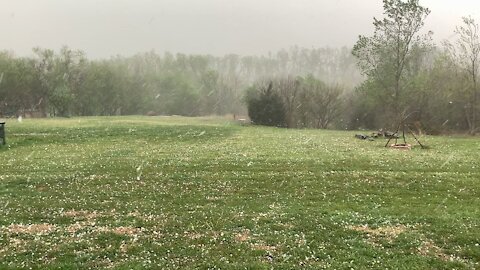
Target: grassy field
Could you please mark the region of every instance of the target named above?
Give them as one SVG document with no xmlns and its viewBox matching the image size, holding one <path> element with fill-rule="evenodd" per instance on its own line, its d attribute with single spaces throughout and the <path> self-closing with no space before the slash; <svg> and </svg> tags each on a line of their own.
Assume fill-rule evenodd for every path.
<svg viewBox="0 0 480 270">
<path fill-rule="evenodd" d="M 96 268 L 131 269 L 368 269 L 480 269 L 480 139 L 467 137 L 422 137 L 423 142 L 431 147 L 425 151 L 417 147 L 410 151 L 385 149 L 383 139 L 372 142 L 353 139 L 353 132 L 310 130 L 293 130 L 237 125 L 222 119 L 165 117 L 84 118 L 7 121 L 7 146 L 0 149 L 0 269 L 89 269 Z"/>
</svg>

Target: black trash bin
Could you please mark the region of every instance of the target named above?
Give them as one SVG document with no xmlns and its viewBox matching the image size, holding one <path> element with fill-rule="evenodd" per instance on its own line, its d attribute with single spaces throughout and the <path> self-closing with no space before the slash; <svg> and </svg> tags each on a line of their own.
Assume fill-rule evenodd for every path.
<svg viewBox="0 0 480 270">
<path fill-rule="evenodd" d="M 0 122 L 0 144 L 4 145 L 6 144 L 5 133 L 5 122 Z"/>
</svg>

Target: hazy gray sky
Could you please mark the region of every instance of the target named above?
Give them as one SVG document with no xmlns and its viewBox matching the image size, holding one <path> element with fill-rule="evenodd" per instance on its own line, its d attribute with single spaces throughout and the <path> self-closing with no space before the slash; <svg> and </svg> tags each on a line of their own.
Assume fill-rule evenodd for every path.
<svg viewBox="0 0 480 270">
<path fill-rule="evenodd" d="M 262 54 L 296 45 L 307 48 L 328 46 L 335 47 L 353 45 L 359 34 L 370 34 L 372 30 L 372 17 L 382 17 L 382 0 L 0 0 L 0 50 L 11 50 L 20 55 L 29 55 L 34 46 L 57 49 L 64 45 L 85 51 L 89 57 L 95 58 L 121 54 L 126 56 L 145 51 L 154 50 L 160 53 L 165 51 L 222 55 L 228 53 L 245 54 Z M 432 10 L 425 29 L 434 31 L 436 40 L 451 38 L 455 25 L 461 23 L 460 16 L 471 15 L 480 23 L 480 1 L 470 0 L 420 0 L 422 4 Z"/>
</svg>

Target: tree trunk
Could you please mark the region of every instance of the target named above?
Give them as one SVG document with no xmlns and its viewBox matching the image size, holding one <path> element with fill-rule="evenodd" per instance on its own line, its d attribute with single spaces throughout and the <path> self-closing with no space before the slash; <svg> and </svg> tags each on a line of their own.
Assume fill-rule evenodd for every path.
<svg viewBox="0 0 480 270">
<path fill-rule="evenodd" d="M 473 95 L 472 114 L 472 120 L 471 131 L 471 135 L 475 135 L 476 131 L 477 111 L 477 84 L 475 76 L 474 78 L 474 84 Z M 476 76 L 476 75 L 477 74 L 473 75 Z"/>
<path fill-rule="evenodd" d="M 473 61 L 472 66 L 472 77 L 473 87 L 472 98 L 471 115 L 470 132 L 468 132 L 472 135 L 475 135 L 476 131 L 477 111 L 477 80 L 476 75 L 477 77 L 476 68 L 476 63 L 477 62 Z"/>
</svg>

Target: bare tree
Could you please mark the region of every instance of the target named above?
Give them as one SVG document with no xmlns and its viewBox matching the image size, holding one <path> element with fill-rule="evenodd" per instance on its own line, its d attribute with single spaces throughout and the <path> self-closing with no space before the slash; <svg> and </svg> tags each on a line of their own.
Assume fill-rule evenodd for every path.
<svg viewBox="0 0 480 270">
<path fill-rule="evenodd" d="M 337 85 L 335 86 L 327 85 L 311 76 L 309 76 L 303 80 L 302 91 L 306 99 L 301 103 L 306 103 L 307 109 L 308 114 L 311 121 L 311 125 L 316 128 L 326 129 L 331 122 L 341 113 L 342 103 L 341 95 L 343 91 L 342 88 Z"/>
<path fill-rule="evenodd" d="M 479 35 L 480 30 L 479 26 L 472 17 L 463 17 L 463 25 L 457 26 L 455 32 L 458 36 L 458 38 L 454 44 L 447 42 L 444 43 L 458 66 L 465 70 L 470 82 L 470 88 L 469 86 L 468 96 L 465 107 L 465 114 L 470 134 L 474 135 L 477 130 L 477 124 L 478 90 L 478 78 L 480 54 L 480 40 Z"/>
<path fill-rule="evenodd" d="M 300 84 L 298 79 L 292 76 L 288 76 L 281 79 L 275 80 L 275 87 L 279 93 L 282 98 L 284 104 L 286 117 L 287 127 L 290 128 L 296 128 L 295 114 L 297 106 L 298 100 L 299 86 Z"/>
</svg>

